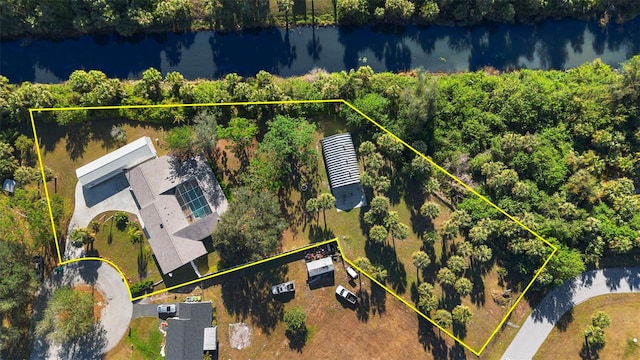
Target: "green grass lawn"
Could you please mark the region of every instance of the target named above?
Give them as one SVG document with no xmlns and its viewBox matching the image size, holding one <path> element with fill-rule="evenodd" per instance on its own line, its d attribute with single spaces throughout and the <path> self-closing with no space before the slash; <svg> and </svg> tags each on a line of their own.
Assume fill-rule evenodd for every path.
<svg viewBox="0 0 640 360">
<path fill-rule="evenodd" d="M 588 354 L 585 345 L 584 331 L 591 322 L 591 318 L 596 311 L 603 311 L 611 317 L 611 325 L 604 329 L 605 337 L 605 344 L 599 351 L 592 351 L 591 358 L 612 359 L 640 359 L 640 345 L 633 342 L 633 338 L 640 338 L 640 332 L 637 327 L 640 322 L 640 314 L 637 310 L 637 305 L 640 300 L 640 294 L 612 294 L 595 297 L 575 307 L 564 315 L 551 332 L 536 355 L 534 359 L 572 359 L 587 358 Z"/>
<path fill-rule="evenodd" d="M 208 254 L 199 258 L 194 261 L 201 275 L 211 274 L 216 272 L 218 269 L 218 262 L 220 261 L 220 257 L 213 247 L 212 239 L 213 238 L 209 237 L 203 240 L 202 240 L 208 253 Z"/>
<path fill-rule="evenodd" d="M 52 180 L 47 184 L 49 193 L 57 192 L 65 199 L 65 220 L 61 223 L 67 223 L 73 213 L 75 194 L 75 188 L 77 181 L 75 170 L 79 167 L 88 163 L 114 150 L 119 146 L 111 140 L 110 132 L 113 125 L 122 125 L 127 133 L 128 143 L 144 136 L 164 140 L 164 130 L 162 126 L 129 121 L 102 119 L 68 127 L 61 127 L 54 124 L 37 122 L 36 126 L 42 158 L 44 165 L 52 169 L 57 179 L 57 187 Z M 155 146 L 159 156 L 164 155 L 168 152 L 163 140 Z"/>
<path fill-rule="evenodd" d="M 100 225 L 100 229 L 96 234 L 93 246 L 87 253 L 90 256 L 99 256 L 110 260 L 115 263 L 126 276 L 133 283 L 146 279 L 150 279 L 155 282 L 161 280 L 160 274 L 151 256 L 152 253 L 147 241 L 143 236 L 142 242 L 135 244 L 132 243 L 126 228 L 119 228 L 112 216 L 115 212 L 111 211 L 98 215 L 95 219 Z M 136 216 L 130 215 L 129 221 L 137 224 Z"/>
<path fill-rule="evenodd" d="M 155 317 L 146 317 L 133 320 L 130 324 L 130 336 L 127 332 L 117 346 L 108 353 L 105 358 L 110 359 L 152 360 L 159 359 L 163 359 L 160 355 L 160 350 L 164 339 L 162 334 L 159 330 L 160 320 Z"/>
</svg>

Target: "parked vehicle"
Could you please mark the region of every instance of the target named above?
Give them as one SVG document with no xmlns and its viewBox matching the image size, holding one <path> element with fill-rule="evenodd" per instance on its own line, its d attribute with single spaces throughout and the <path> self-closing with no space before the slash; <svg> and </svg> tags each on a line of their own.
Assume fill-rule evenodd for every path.
<svg viewBox="0 0 640 360">
<path fill-rule="evenodd" d="M 346 269 L 346 271 L 350 278 L 354 280 L 358 278 L 358 272 L 351 267 L 349 265 Z"/>
<path fill-rule="evenodd" d="M 194 296 L 190 296 L 186 298 L 185 302 L 189 303 L 192 302 L 199 302 L 201 301 L 201 297 L 200 295 L 196 295 Z"/>
<path fill-rule="evenodd" d="M 175 314 L 176 312 L 176 305 L 174 304 L 162 304 L 157 307 L 157 311 L 159 315 Z"/>
<path fill-rule="evenodd" d="M 275 285 L 272 286 L 272 294 L 275 295 L 286 293 L 294 292 L 295 290 L 295 286 L 294 281 L 290 281 L 288 282 L 287 282 Z"/>
<path fill-rule="evenodd" d="M 342 286 L 340 284 L 336 289 L 336 294 L 347 301 L 352 304 L 356 304 L 356 303 L 358 299 L 356 295 Z"/>
<path fill-rule="evenodd" d="M 43 258 L 39 255 L 37 255 L 33 257 L 32 262 L 35 273 L 38 280 L 42 280 L 43 279 L 43 275 L 44 263 Z"/>
</svg>

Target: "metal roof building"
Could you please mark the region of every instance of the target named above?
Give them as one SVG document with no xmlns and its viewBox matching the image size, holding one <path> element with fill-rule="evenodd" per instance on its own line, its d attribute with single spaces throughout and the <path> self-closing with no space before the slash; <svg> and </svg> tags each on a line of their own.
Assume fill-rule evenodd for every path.
<svg viewBox="0 0 640 360">
<path fill-rule="evenodd" d="M 327 171 L 330 184 L 332 190 L 341 187 L 360 183 L 360 176 L 357 158 L 351 135 L 348 133 L 343 133 L 330 136 L 325 138 L 321 141 L 324 160 Z"/>
<path fill-rule="evenodd" d="M 308 275 L 309 279 L 310 278 L 334 271 L 334 266 L 331 257 L 326 257 L 318 260 L 312 261 L 306 263 Z"/>
<path fill-rule="evenodd" d="M 77 177 L 82 186 L 92 187 L 113 177 L 119 174 L 124 170 L 132 168 L 139 164 L 150 159 L 158 156 L 150 138 L 145 136 L 134 141 L 91 162 L 75 170 Z"/>
</svg>

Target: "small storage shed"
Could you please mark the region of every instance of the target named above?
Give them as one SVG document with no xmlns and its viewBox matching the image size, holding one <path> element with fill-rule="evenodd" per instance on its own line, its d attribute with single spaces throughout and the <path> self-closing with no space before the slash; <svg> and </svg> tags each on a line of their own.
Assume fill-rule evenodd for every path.
<svg viewBox="0 0 640 360">
<path fill-rule="evenodd" d="M 131 168 L 157 156 L 157 154 L 150 138 L 145 136 L 134 141 L 91 162 L 77 169 L 76 172 L 77 177 L 82 186 L 91 187 L 95 186 L 119 174 L 123 171 Z"/>
<path fill-rule="evenodd" d="M 327 257 L 317 260 L 311 261 L 306 263 L 308 275 L 309 278 L 311 278 L 325 274 L 334 272 L 334 266 L 331 257 Z"/>
<path fill-rule="evenodd" d="M 18 183 L 14 180 L 10 179 L 5 179 L 3 183 L 3 188 L 2 186 L 3 191 L 8 192 L 6 193 L 12 194 L 15 192 L 15 188 L 17 184 Z"/>
<path fill-rule="evenodd" d="M 217 326 L 215 327 L 210 327 L 204 328 L 204 330 L 203 351 L 207 352 L 208 351 L 217 351 Z"/>
</svg>

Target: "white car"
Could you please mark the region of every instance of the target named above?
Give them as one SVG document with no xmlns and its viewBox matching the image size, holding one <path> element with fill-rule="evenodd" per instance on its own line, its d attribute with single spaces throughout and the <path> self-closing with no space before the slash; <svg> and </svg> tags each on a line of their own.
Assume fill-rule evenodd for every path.
<svg viewBox="0 0 640 360">
<path fill-rule="evenodd" d="M 346 269 L 346 271 L 350 278 L 354 280 L 358 278 L 358 273 L 352 267 L 348 266 Z"/>
<path fill-rule="evenodd" d="M 358 299 L 356 295 L 342 286 L 340 284 L 336 289 L 336 293 L 340 298 L 344 299 L 350 303 L 355 305 Z"/>
<path fill-rule="evenodd" d="M 170 314 L 175 314 L 176 312 L 176 305 L 174 304 L 162 304 L 157 307 L 157 311 L 159 315 Z"/>
</svg>

